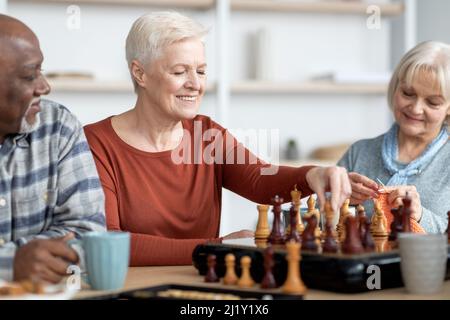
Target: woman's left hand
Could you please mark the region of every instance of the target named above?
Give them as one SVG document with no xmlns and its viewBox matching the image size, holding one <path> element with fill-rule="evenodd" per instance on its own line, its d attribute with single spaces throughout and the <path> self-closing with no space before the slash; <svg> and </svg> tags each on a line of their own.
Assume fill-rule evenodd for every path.
<svg viewBox="0 0 450 320">
<path fill-rule="evenodd" d="M 405 185 L 407 186 L 401 185 L 403 186 L 389 186 L 384 189 L 389 192 L 388 201 L 390 205 L 394 207 L 398 207 L 403 204 L 403 200 L 406 196 L 406 191 L 411 199 L 411 216 L 414 220 L 419 221 L 422 216 L 422 208 L 419 193 L 414 185 Z"/>
</svg>

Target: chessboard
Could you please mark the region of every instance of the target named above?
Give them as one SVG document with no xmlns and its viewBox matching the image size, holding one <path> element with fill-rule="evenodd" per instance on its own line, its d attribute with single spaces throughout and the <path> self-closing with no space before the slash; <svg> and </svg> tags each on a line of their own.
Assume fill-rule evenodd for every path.
<svg viewBox="0 0 450 320">
<path fill-rule="evenodd" d="M 353 293 L 369 291 L 373 289 L 368 282 L 373 283 L 370 278 L 375 273 L 374 268 L 379 268 L 380 280 L 380 289 L 394 288 L 403 286 L 400 268 L 400 258 L 398 249 L 389 249 L 384 252 L 373 252 L 357 254 L 327 253 L 321 253 L 301 251 L 300 269 L 302 279 L 307 288 L 346 293 Z M 198 245 L 193 252 L 193 264 L 200 274 L 205 276 L 208 270 L 207 261 L 209 255 L 216 255 L 216 272 L 218 277 L 223 277 L 226 272 L 225 257 L 229 254 L 233 254 L 238 262 L 243 256 L 249 256 L 252 260 L 250 271 L 251 275 L 255 282 L 260 283 L 264 276 L 265 271 L 264 264 L 264 257 L 265 249 L 260 243 L 256 244 L 254 239 L 240 239 L 219 244 L 211 243 Z M 278 286 L 285 282 L 287 269 L 286 250 L 283 245 L 274 245 L 273 250 L 273 275 Z M 450 279 L 450 248 L 448 254 L 446 279 Z M 236 265 L 237 276 L 241 273 L 239 265 Z M 387 240 L 379 245 L 388 247 Z"/>
<path fill-rule="evenodd" d="M 309 196 L 307 213 L 302 217 L 300 207 L 301 193 L 294 187 L 291 193 L 292 202 L 287 223 L 283 223 L 281 213 L 282 198 L 275 196 L 272 200 L 274 218 L 272 228 L 268 224 L 269 205 L 257 205 L 259 216 L 254 239 L 239 239 L 229 242 L 200 244 L 193 250 L 193 263 L 200 275 L 205 275 L 205 281 L 213 281 L 234 272 L 240 277 L 243 270 L 250 273 L 246 278 L 250 278 L 264 287 L 286 287 L 286 283 L 296 283 L 297 290 L 305 291 L 299 288 L 304 285 L 310 288 L 339 292 L 352 293 L 403 286 L 397 238 L 399 233 L 409 232 L 424 233 L 420 226 L 411 218 L 411 200 L 407 195 L 403 200 L 403 205 L 398 208 L 390 208 L 379 198 L 374 201 L 374 212 L 370 220 L 366 215 L 364 207 L 359 205 L 352 215 L 349 209 L 349 200 L 345 201 L 338 214 L 333 211 L 330 198 L 326 199 L 323 212 L 319 212 L 313 196 Z M 447 264 L 446 279 L 450 279 L 450 249 L 447 255 Z M 214 279 L 209 277 L 210 272 L 214 274 Z"/>
</svg>

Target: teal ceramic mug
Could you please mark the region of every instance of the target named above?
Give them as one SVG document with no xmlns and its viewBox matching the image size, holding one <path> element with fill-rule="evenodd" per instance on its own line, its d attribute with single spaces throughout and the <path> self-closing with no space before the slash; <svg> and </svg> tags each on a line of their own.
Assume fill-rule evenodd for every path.
<svg viewBox="0 0 450 320">
<path fill-rule="evenodd" d="M 90 232 L 83 234 L 81 240 L 72 240 L 68 243 L 80 254 L 80 260 L 87 273 L 87 281 L 91 288 L 95 290 L 117 290 L 123 287 L 126 277 L 129 263 L 130 241 L 130 234 L 127 232 L 120 232 L 111 231 L 107 232 Z"/>
</svg>

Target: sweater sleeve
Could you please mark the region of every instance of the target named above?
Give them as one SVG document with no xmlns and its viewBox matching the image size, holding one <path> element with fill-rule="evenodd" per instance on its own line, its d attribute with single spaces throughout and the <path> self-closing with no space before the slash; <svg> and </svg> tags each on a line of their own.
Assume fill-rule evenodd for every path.
<svg viewBox="0 0 450 320">
<path fill-rule="evenodd" d="M 254 202 L 264 204 L 270 204 L 272 198 L 277 195 L 283 198 L 285 202 L 291 201 L 290 191 L 296 186 L 302 193 L 303 198 L 313 193 L 306 180 L 306 173 L 315 166 L 306 166 L 298 168 L 285 166 L 277 166 L 266 163 L 257 157 L 240 143 L 227 131 L 225 135 L 226 139 L 225 162 L 222 167 L 223 188 L 224 187 Z"/>
</svg>

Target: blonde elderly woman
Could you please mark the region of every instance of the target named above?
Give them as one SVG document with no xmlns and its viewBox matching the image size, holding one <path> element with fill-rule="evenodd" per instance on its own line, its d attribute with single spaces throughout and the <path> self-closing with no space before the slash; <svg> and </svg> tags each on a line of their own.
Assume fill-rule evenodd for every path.
<svg viewBox="0 0 450 320">
<path fill-rule="evenodd" d="M 450 147 L 448 129 L 450 110 L 450 45 L 438 42 L 424 42 L 409 51 L 401 60 L 391 78 L 388 93 L 388 103 L 393 112 L 395 122 L 387 133 L 375 138 L 355 142 L 338 163 L 348 169 L 352 185 L 351 203 L 356 204 L 362 203 L 371 198 L 376 198 L 379 187 L 377 179 L 387 186 L 389 204 L 394 207 L 399 205 L 407 192 L 412 197 L 412 218 L 428 233 L 444 233 L 447 227 L 447 212 L 450 208 Z M 368 201 L 364 206 L 371 206 Z"/>
<path fill-rule="evenodd" d="M 96 161 L 97 166 L 106 197 L 107 228 L 114 230 L 125 230 L 131 232 L 131 265 L 171 265 L 192 263 L 192 252 L 196 245 L 202 242 L 253 236 L 253 231 L 240 231 L 219 238 L 219 226 L 221 215 L 221 196 L 223 187 L 258 203 L 269 203 L 276 194 L 290 202 L 290 192 L 296 184 L 305 196 L 316 191 L 323 204 L 324 194 L 328 189 L 332 192 L 332 205 L 337 209 L 351 193 L 350 184 L 346 170 L 338 167 L 325 168 L 308 166 L 299 168 L 283 167 L 272 167 L 261 162 L 231 136 L 228 131 L 206 116 L 197 113 L 205 91 L 207 67 L 203 40 L 205 29 L 190 19 L 177 13 L 159 12 L 146 15 L 138 19 L 131 28 L 126 43 L 126 55 L 137 98 L 134 108 L 126 112 L 87 126 L 85 131 Z M 245 155 L 246 162 L 239 159 L 238 154 Z"/>
</svg>

